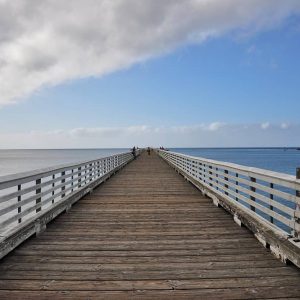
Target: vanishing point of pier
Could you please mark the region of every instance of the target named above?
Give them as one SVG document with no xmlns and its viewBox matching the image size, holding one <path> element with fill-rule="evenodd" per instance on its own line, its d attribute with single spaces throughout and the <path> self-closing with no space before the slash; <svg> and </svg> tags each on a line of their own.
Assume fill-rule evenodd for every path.
<svg viewBox="0 0 300 300">
<path fill-rule="evenodd" d="M 298 195 L 287 196 L 288 192 L 276 190 L 274 184 L 280 183 L 275 174 L 257 175 L 255 180 L 249 179 L 252 184 L 249 190 L 250 196 L 246 198 L 246 174 L 233 176 L 232 166 L 221 173 L 222 166 L 208 165 L 204 166 L 198 161 L 190 161 L 190 168 L 185 167 L 182 161 L 166 151 L 152 152 L 150 156 L 144 151 L 134 161 L 129 153 L 106 160 L 95 161 L 75 166 L 45 170 L 40 174 L 24 174 L 18 178 L 5 178 L 0 183 L 0 188 L 7 191 L 1 201 L 3 206 L 10 199 L 15 199 L 14 203 L 0 209 L 0 216 L 8 215 L 2 223 L 2 238 L 0 248 L 3 257 L 0 263 L 0 299 L 179 299 L 183 298 L 192 299 L 273 299 L 300 298 L 299 248 L 297 244 L 298 208 L 275 203 L 275 196 L 286 197 L 292 202 L 298 202 Z M 292 228 L 286 235 L 277 228 L 276 218 L 286 226 Z M 270 210 L 270 218 L 256 216 L 259 209 Z M 252 200 L 252 205 L 241 210 L 242 197 Z M 298 186 L 299 181 L 285 178 L 283 185 Z M 206 173 L 202 186 L 197 186 L 196 180 Z M 258 181 L 268 177 L 272 185 L 264 185 Z M 258 194 L 259 185 L 267 187 L 265 193 Z M 199 166 L 202 175 L 192 175 L 197 171 L 194 162 Z M 230 205 L 231 192 L 238 203 Z M 262 205 L 263 197 L 270 199 L 267 205 Z M 222 192 L 225 198 L 216 196 Z M 294 216 L 287 215 L 293 210 Z M 281 215 L 279 208 L 285 210 Z M 189 158 L 182 156 L 187 162 Z M 275 193 L 270 193 L 272 187 Z"/>
</svg>

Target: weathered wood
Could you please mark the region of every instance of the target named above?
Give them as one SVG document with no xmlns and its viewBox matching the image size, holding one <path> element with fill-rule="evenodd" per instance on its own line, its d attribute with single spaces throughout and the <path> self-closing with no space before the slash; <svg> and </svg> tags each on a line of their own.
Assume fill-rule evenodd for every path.
<svg viewBox="0 0 300 300">
<path fill-rule="evenodd" d="M 7 283 L 10 289 L 31 290 L 34 288 L 40 290 L 58 291 L 62 290 L 77 291 L 79 290 L 84 291 L 88 291 L 92 290 L 97 291 L 102 291 L 113 290 L 118 291 L 123 290 L 123 291 L 136 289 L 137 290 L 169 290 L 173 289 L 180 290 L 214 288 L 212 289 L 224 288 L 225 284 L 229 288 L 236 288 L 237 284 L 240 287 L 252 287 L 254 288 L 267 285 L 270 286 L 284 285 L 297 286 L 298 282 L 298 278 L 288 277 L 280 278 L 282 277 L 262 277 L 258 278 L 231 278 L 211 280 L 203 279 L 197 279 L 170 281 L 166 280 L 144 281 L 140 280 L 134 281 L 68 281 L 54 281 L 52 282 L 40 280 L 35 281 L 35 285 L 33 286 L 31 281 L 27 280 L 21 281 L 14 280 L 0 281 L 0 288 L 4 288 Z"/>
<path fill-rule="evenodd" d="M 261 217 L 261 211 L 270 217 L 266 219 L 277 229 L 282 231 L 282 227 L 278 226 L 277 222 L 273 222 L 273 219 L 281 222 L 290 228 L 286 229 L 288 233 L 300 231 L 300 225 L 295 220 L 300 217 L 300 212 L 294 209 L 295 204 L 299 203 L 300 199 L 297 194 L 283 191 L 282 188 L 287 187 L 293 190 L 300 189 L 300 181 L 290 175 L 250 167 L 246 167 L 234 164 L 194 157 L 177 153 L 159 150 L 158 153 L 178 170 L 193 179 L 207 186 L 209 190 L 219 192 L 229 199 L 234 199 L 242 204 L 245 202 L 249 204 L 253 213 Z M 285 200 L 282 204 L 274 199 L 274 197 L 267 197 L 262 194 L 268 192 L 280 197 Z M 262 205 L 254 204 L 255 198 L 269 205 Z M 276 207 L 279 211 L 274 213 L 273 207 Z M 263 183 L 256 183 L 257 179 Z M 291 203 L 288 204 L 284 203 L 287 201 Z M 283 216 L 285 214 L 289 215 L 287 217 Z M 235 174 L 228 174 L 230 172 Z"/>
<path fill-rule="evenodd" d="M 50 168 L 43 171 L 36 171 L 24 173 L 20 175 L 5 176 L 0 178 L 0 190 L 10 187 L 10 189 L 2 191 L 3 196 L 0 197 L 0 203 L 5 203 L 5 207 L 0 210 L 0 259 L 25 240 L 35 233 L 38 235 L 45 230 L 46 224 L 56 217 L 64 211 L 68 212 L 73 204 L 74 204 L 85 195 L 89 193 L 100 184 L 109 178 L 125 165 L 133 159 L 131 153 L 123 153 L 117 155 L 119 164 L 109 169 L 99 177 L 85 178 L 82 182 L 81 179 L 88 174 L 86 173 L 82 176 L 74 178 L 73 165 L 68 165 L 63 169 L 60 167 L 56 168 Z M 34 187 L 20 189 L 22 183 L 34 183 Z M 9 203 L 11 199 L 12 195 L 17 196 L 18 203 Z M 11 193 L 11 189 L 16 183 L 18 191 Z M 100 158 L 100 161 L 110 160 L 112 157 Z M 81 174 L 82 170 L 81 166 L 76 165 L 78 168 L 78 174 Z M 71 180 L 65 181 L 66 176 L 71 176 Z M 88 167 L 84 163 L 84 170 L 86 171 Z M 30 196 L 30 191 L 34 191 L 34 195 Z M 57 180 L 61 184 L 54 185 Z M 89 170 L 90 173 L 96 170 Z M 43 183 L 41 179 L 46 179 Z M 43 187 L 46 191 L 41 191 Z M 23 210 L 21 205 L 25 205 Z M 77 183 L 75 185 L 72 179 Z M 22 200 L 23 195 L 26 198 Z M 96 166 L 93 161 L 92 165 Z"/>
<path fill-rule="evenodd" d="M 18 247 L 0 262 L 0 299 L 179 299 L 194 299 L 205 298 L 216 299 L 295 298 L 299 297 L 300 271 L 293 266 L 286 266 L 272 256 L 269 251 L 259 244 L 252 234 L 245 228 L 239 227 L 232 221 L 232 217 L 223 210 L 212 205 L 211 200 L 203 196 L 200 191 L 177 174 L 159 157 L 153 153 L 138 158 L 120 171 L 116 175 L 79 201 L 68 214 L 62 214 L 49 224 L 46 231 L 38 237 L 33 237 Z M 104 167 L 117 163 L 113 160 Z M 82 170 L 82 181 L 85 175 Z"/>
<path fill-rule="evenodd" d="M 299 215 L 299 210 L 295 209 L 300 200 L 296 191 L 300 189 L 300 180 L 292 176 L 254 168 L 250 168 L 232 164 L 203 159 L 166 151 L 158 151 L 159 155 L 164 159 L 190 182 L 200 189 L 202 193 L 210 197 L 215 205 L 220 206 L 232 214 L 235 221 L 240 225 L 244 225 L 252 231 L 260 242 L 266 247 L 269 247 L 274 255 L 285 262 L 289 261 L 300 267 L 300 241 L 297 236 L 300 230 Z M 261 187 L 256 183 L 257 179 L 262 181 L 267 185 L 271 185 L 266 189 L 272 189 L 272 196 L 277 188 L 281 193 L 280 188 L 273 186 L 278 183 L 278 186 L 292 188 L 289 198 L 282 194 L 282 198 L 287 201 L 280 203 L 275 200 L 273 196 L 267 197 L 256 191 Z M 242 175 L 246 181 L 249 188 L 235 184 L 239 177 L 228 175 L 229 171 L 236 174 Z M 223 175 L 218 172 L 218 174 L 213 175 L 218 169 L 223 169 Z M 284 228 L 279 222 L 287 226 Z M 195 168 L 191 171 L 191 165 Z M 292 200 L 289 204 L 285 202 Z M 259 200 L 265 203 L 259 203 L 258 200 Z M 201 164 L 201 168 L 196 167 Z M 219 175 L 223 176 L 222 180 Z M 231 182 L 228 181 L 230 176 Z M 275 212 L 274 207 L 277 208 Z"/>
<path fill-rule="evenodd" d="M 34 255 L 33 251 L 31 256 L 27 251 L 24 255 L 17 255 L 20 253 L 14 253 L 14 255 L 10 257 L 9 264 L 13 263 L 53 263 L 76 264 L 80 263 L 115 264 L 121 264 L 130 263 L 134 264 L 143 263 L 156 263 L 165 262 L 173 263 L 180 262 L 184 263 L 193 262 L 224 262 L 228 261 L 235 262 L 240 262 L 257 260 L 257 261 L 261 260 L 265 261 L 274 259 L 270 256 L 266 256 L 265 252 L 259 253 L 257 252 L 253 254 L 249 252 L 247 256 L 241 253 L 239 254 L 235 253 L 223 255 L 217 252 L 215 256 L 211 255 L 191 255 L 194 253 L 189 253 L 189 255 L 179 255 L 182 253 L 178 251 L 177 255 L 168 255 L 154 256 L 150 252 L 148 256 L 129 256 L 124 257 L 112 256 L 88 256 L 86 251 L 83 256 L 61 256 L 56 253 L 57 256 L 45 254 Z M 128 255 L 131 252 L 127 252 Z M 72 253 L 68 254 L 72 255 Z"/>
<path fill-rule="evenodd" d="M 271 267 L 267 268 L 255 267 L 251 268 L 205 269 L 198 269 L 180 268 L 154 269 L 145 266 L 143 270 L 136 270 L 132 268 L 124 270 L 120 269 L 106 270 L 102 269 L 102 265 L 94 265 L 93 270 L 78 271 L 70 270 L 49 270 L 45 269 L 41 270 L 11 270 L 0 272 L 0 280 L 12 279 L 19 280 L 84 280 L 133 280 L 168 280 L 191 279 L 209 279 L 213 280 L 217 278 L 240 278 L 273 277 L 282 277 L 294 275 L 300 280 L 299 274 L 295 272 L 291 272 L 290 268 L 282 267 Z M 7 285 L 6 288 L 10 288 Z"/>
<path fill-rule="evenodd" d="M 182 299 L 259 299 L 273 297 L 279 299 L 278 297 L 285 297 L 281 299 L 300 299 L 297 297 L 298 293 L 295 289 L 282 288 L 278 288 L 277 294 L 272 287 L 268 287 L 266 288 L 262 288 L 258 291 L 254 288 L 223 289 L 219 289 L 215 290 L 207 289 L 198 290 L 178 291 L 174 289 L 170 291 L 151 291 L 137 290 L 118 292 L 111 291 L 111 292 L 87 291 L 63 291 L 65 292 L 57 291 L 31 292 L 30 291 L 14 292 L 13 296 L 16 300 L 21 299 L 23 300 L 35 298 L 42 299 L 59 299 L 57 300 L 66 299 L 116 299 L 120 300 L 125 299 Z"/>
<path fill-rule="evenodd" d="M 39 299 L 54 299 L 58 300 L 75 299 L 87 299 L 92 300 L 97 299 L 114 299 L 118 300 L 127 299 L 184 299 L 260 299 L 281 299 L 299 299 L 299 292 L 295 286 L 283 287 L 272 287 L 246 288 L 199 289 L 181 290 L 176 290 L 176 284 L 168 290 L 148 290 L 136 289 L 133 284 L 131 291 L 103 291 L 99 292 L 94 290 L 90 291 L 70 291 L 66 290 L 60 291 L 16 291 L 4 290 L 3 295 L 4 299 L 24 300 Z M 45 286 L 50 285 L 49 281 Z"/>
</svg>

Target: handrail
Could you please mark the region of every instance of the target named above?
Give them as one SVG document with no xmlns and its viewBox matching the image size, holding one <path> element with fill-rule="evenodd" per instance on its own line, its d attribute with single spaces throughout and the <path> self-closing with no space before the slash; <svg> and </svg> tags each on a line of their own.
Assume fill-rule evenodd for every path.
<svg viewBox="0 0 300 300">
<path fill-rule="evenodd" d="M 229 203 L 236 205 L 248 214 L 254 217 L 267 225 L 269 229 L 278 232 L 287 237 L 292 237 L 296 238 L 300 237 L 300 198 L 296 191 L 300 191 L 300 180 L 295 176 L 266 170 L 257 168 L 243 166 L 236 164 L 201 158 L 163 150 L 156 150 L 159 155 L 184 175 L 200 185 L 207 194 L 211 194 L 214 199 L 220 198 L 224 199 Z"/>
<path fill-rule="evenodd" d="M 92 185 L 129 162 L 134 158 L 131 152 L 126 152 L 102 158 L 71 164 L 67 164 L 11 175 L 0 177 L 0 237 L 7 237 L 7 232 L 15 232 L 25 224 L 36 221 L 43 214 L 59 204 L 63 203 L 81 191 L 86 190 Z"/>
<path fill-rule="evenodd" d="M 55 172 L 66 169 L 67 168 L 75 168 L 85 164 L 93 163 L 105 158 L 119 156 L 123 154 L 129 153 L 131 152 L 122 152 L 124 153 L 115 154 L 110 156 L 97 159 L 89 160 L 85 160 L 74 163 L 61 164 L 53 166 L 29 171 L 21 172 L 14 174 L 0 176 L 0 190 L 14 185 L 17 183 L 22 182 L 20 183 L 25 182 L 28 180 L 34 179 L 36 177 L 44 177 L 48 174 L 50 174 L 54 171 Z"/>
</svg>

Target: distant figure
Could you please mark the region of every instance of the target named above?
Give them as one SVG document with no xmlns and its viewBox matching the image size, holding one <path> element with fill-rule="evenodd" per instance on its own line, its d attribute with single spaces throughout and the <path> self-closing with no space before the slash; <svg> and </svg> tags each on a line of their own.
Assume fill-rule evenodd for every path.
<svg viewBox="0 0 300 300">
<path fill-rule="evenodd" d="M 136 159 L 136 150 L 135 145 L 132 149 L 132 151 L 131 151 L 134 159 Z"/>
<path fill-rule="evenodd" d="M 147 148 L 148 155 L 150 155 L 150 147 Z"/>
</svg>

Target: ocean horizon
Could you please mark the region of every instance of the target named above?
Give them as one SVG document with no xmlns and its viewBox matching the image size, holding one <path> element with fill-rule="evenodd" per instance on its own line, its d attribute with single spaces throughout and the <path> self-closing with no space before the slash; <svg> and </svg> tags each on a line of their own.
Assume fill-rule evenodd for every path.
<svg viewBox="0 0 300 300">
<path fill-rule="evenodd" d="M 300 152 L 297 147 L 217 147 L 187 147 L 178 148 L 168 148 L 172 151 L 188 155 L 216 160 L 226 162 L 230 162 L 246 166 L 260 168 L 288 174 L 295 175 L 297 167 L 300 167 Z M 0 149 L 0 176 L 8 175 L 49 167 L 53 167 L 57 165 L 80 162 L 80 161 L 91 160 L 124 152 L 129 151 L 131 148 L 100 148 L 74 149 Z"/>
</svg>

